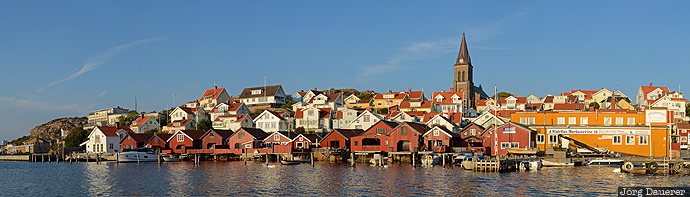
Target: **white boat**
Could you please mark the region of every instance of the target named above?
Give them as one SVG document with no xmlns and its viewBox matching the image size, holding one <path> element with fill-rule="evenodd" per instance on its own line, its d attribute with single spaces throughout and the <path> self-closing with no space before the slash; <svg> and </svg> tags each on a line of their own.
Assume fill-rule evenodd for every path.
<svg viewBox="0 0 690 197">
<path fill-rule="evenodd" d="M 574 166 L 575 164 L 571 162 L 561 162 L 551 161 L 543 159 L 541 161 L 543 167 L 567 167 Z"/>
<path fill-rule="evenodd" d="M 540 169 L 543 167 L 542 160 L 540 159 L 533 159 L 531 160 L 521 161 L 519 166 L 521 171 L 535 171 Z"/>
<path fill-rule="evenodd" d="M 428 154 L 430 155 L 425 155 L 425 156 L 421 158 L 421 163 L 424 165 L 430 166 L 435 165 L 439 165 L 441 162 L 441 157 L 437 156 L 439 155 L 432 154 Z"/>
<path fill-rule="evenodd" d="M 604 158 L 600 158 L 602 159 L 593 159 L 588 162 L 587 163 L 588 166 L 595 165 L 602 165 L 615 166 L 619 166 L 623 164 L 624 160 L 620 159 Z"/>
<path fill-rule="evenodd" d="M 168 162 L 176 162 L 180 161 L 180 158 L 176 157 L 171 157 L 173 156 L 165 155 L 167 156 L 162 156 L 163 161 Z"/>
<path fill-rule="evenodd" d="M 123 162 L 121 163 L 128 162 L 154 162 L 158 161 L 158 157 L 157 153 L 149 152 L 127 151 L 126 152 L 118 153 L 117 160 L 118 158 L 118 162 Z"/>
</svg>

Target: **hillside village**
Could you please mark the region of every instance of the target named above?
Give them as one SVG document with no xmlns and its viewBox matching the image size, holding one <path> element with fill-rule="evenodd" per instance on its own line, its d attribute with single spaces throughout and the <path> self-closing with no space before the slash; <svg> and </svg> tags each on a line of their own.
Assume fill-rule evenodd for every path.
<svg viewBox="0 0 690 197">
<path fill-rule="evenodd" d="M 298 92 L 288 93 L 281 84 L 247 87 L 238 91 L 216 86 L 201 91 L 198 98 L 162 112 L 142 113 L 119 107 L 108 108 L 90 113 L 86 124 L 81 126 L 90 134 L 78 146 L 88 153 L 111 153 L 141 147 L 148 147 L 167 154 L 210 153 L 242 154 L 248 151 L 256 152 L 269 151 L 302 152 L 317 148 L 340 149 L 349 151 L 404 152 L 430 151 L 443 152 L 479 151 L 489 155 L 506 155 L 508 149 L 517 149 L 546 151 L 560 145 L 558 135 L 567 135 L 589 145 L 628 155 L 662 157 L 676 154 L 687 145 L 690 126 L 687 113 L 688 101 L 681 92 L 671 91 L 666 85 L 640 84 L 636 95 L 626 95 L 621 91 L 608 88 L 567 90 L 557 95 L 514 95 L 504 92 L 494 95 L 494 90 L 489 91 L 474 83 L 473 67 L 466 40 L 463 33 L 456 61 L 451 64 L 454 75 L 450 88 L 431 92 L 410 89 L 397 91 L 377 92 L 366 90 L 306 88 Z M 48 144 L 58 144 L 76 128 L 61 128 L 61 133 L 57 140 L 36 139 L 22 144 L 8 144 L 3 147 L 3 154 L 39 153 L 49 151 Z"/>
</svg>

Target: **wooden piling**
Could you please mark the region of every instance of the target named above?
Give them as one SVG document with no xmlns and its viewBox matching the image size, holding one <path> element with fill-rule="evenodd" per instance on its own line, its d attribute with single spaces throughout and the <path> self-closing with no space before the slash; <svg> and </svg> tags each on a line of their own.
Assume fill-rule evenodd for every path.
<svg viewBox="0 0 690 197">
<path fill-rule="evenodd" d="M 354 158 L 355 160 L 354 153 L 355 152 L 351 152 L 350 159 L 351 163 L 351 167 L 352 165 L 354 168 L 355 164 L 355 162 Z"/>
<path fill-rule="evenodd" d="M 116 164 L 119 164 L 119 153 L 120 152 L 116 153 Z"/>
<path fill-rule="evenodd" d="M 86 161 L 88 164 L 89 160 L 89 154 L 87 151 L 86 156 Z"/>
<path fill-rule="evenodd" d="M 415 167 L 416 162 L 415 153 L 417 152 L 413 152 L 411 153 L 412 155 L 412 167 Z"/>
<path fill-rule="evenodd" d="M 442 158 L 442 167 L 445 167 L 446 165 L 446 155 L 445 154 L 441 154 Z"/>
<path fill-rule="evenodd" d="M 314 154 L 312 151 L 310 157 L 312 167 L 314 167 Z"/>
</svg>

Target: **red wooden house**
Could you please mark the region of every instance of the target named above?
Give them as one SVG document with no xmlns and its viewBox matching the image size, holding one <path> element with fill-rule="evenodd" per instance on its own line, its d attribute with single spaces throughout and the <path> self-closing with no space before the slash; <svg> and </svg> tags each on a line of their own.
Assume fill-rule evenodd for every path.
<svg viewBox="0 0 690 197">
<path fill-rule="evenodd" d="M 507 149 L 531 149 L 537 133 L 526 126 L 520 124 L 514 123 L 508 123 L 495 127 L 491 126 L 483 132 L 482 136 L 484 147 L 485 154 L 496 155 L 507 155 Z"/>
<path fill-rule="evenodd" d="M 292 140 L 299 135 L 299 134 L 292 132 L 288 132 L 280 131 L 278 132 L 274 132 L 269 135 L 263 140 L 264 146 L 270 148 L 273 153 L 292 153 L 293 151 L 293 145 Z"/>
<path fill-rule="evenodd" d="M 179 130 L 172 135 L 167 141 L 172 153 L 181 154 L 185 153 L 189 149 L 202 149 L 202 136 L 207 132 L 202 130 Z"/>
<path fill-rule="evenodd" d="M 169 134 L 160 134 L 160 133 L 152 136 L 146 143 L 145 147 L 147 147 L 151 149 L 155 152 L 161 152 L 164 150 L 169 150 L 169 145 L 168 147 L 167 140 L 173 135 Z"/>
<path fill-rule="evenodd" d="M 372 126 L 360 135 L 351 138 L 350 146 L 352 152 L 363 151 L 374 151 L 378 152 L 382 151 L 384 152 L 388 151 L 389 145 L 389 139 L 388 133 L 398 126 L 399 123 L 382 120 Z"/>
<path fill-rule="evenodd" d="M 389 132 L 388 134 L 390 138 L 389 150 L 391 150 L 394 152 L 412 152 L 421 151 L 425 148 L 422 137 L 430 128 L 426 125 L 421 123 L 411 122 L 404 122 Z"/>
<path fill-rule="evenodd" d="M 460 134 L 453 132 L 442 126 L 435 126 L 422 135 L 426 146 L 426 150 L 430 150 L 434 152 L 451 152 L 453 147 L 458 147 L 461 145 L 461 141 Z"/>
<path fill-rule="evenodd" d="M 299 135 L 295 137 L 292 141 L 294 151 L 297 152 L 310 152 L 311 148 L 315 148 L 319 146 L 319 142 L 321 141 L 321 137 L 315 134 L 299 134 Z"/>
<path fill-rule="evenodd" d="M 224 130 L 210 129 L 201 137 L 202 143 L 202 148 L 205 149 L 227 149 L 230 147 L 228 146 L 227 145 L 227 139 L 234 133 L 230 130 Z"/>
<path fill-rule="evenodd" d="M 361 135 L 365 131 L 361 129 L 336 129 L 324 136 L 320 144 L 321 147 L 335 149 L 343 149 L 350 150 L 350 138 Z"/>
<path fill-rule="evenodd" d="M 149 134 L 137 133 L 132 133 L 134 132 L 130 133 L 120 141 L 120 145 L 121 151 L 123 151 L 129 149 L 134 149 L 138 148 L 145 147 L 147 142 L 147 141 L 153 136 Z"/>
<path fill-rule="evenodd" d="M 471 150 L 476 150 L 481 149 L 485 146 L 483 144 L 484 140 L 482 135 L 484 132 L 485 128 L 482 127 L 482 126 L 475 123 L 470 123 L 470 124 L 466 126 L 461 130 L 460 131 L 460 135 L 461 141 L 459 147 L 462 147 L 467 148 Z"/>
<path fill-rule="evenodd" d="M 243 153 L 243 150 L 248 149 L 254 149 L 263 148 L 263 140 L 269 135 L 261 129 L 251 128 L 241 128 L 228 138 L 228 144 L 233 152 L 237 154 Z"/>
</svg>

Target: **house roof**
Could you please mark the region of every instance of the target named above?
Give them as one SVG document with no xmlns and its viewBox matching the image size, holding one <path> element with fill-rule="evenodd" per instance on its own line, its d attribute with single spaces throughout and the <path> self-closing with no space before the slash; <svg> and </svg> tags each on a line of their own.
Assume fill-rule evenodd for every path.
<svg viewBox="0 0 690 197">
<path fill-rule="evenodd" d="M 478 99 L 477 101 L 476 99 L 476 105 L 479 106 L 486 106 L 487 104 L 486 105 L 487 100 L 482 99 Z"/>
<path fill-rule="evenodd" d="M 422 119 L 423 122 L 427 122 L 437 115 L 442 113 L 436 112 L 432 112 L 428 113 L 424 114 L 424 115 Z"/>
<path fill-rule="evenodd" d="M 315 134 L 299 134 L 301 135 L 308 139 L 310 142 L 314 143 L 321 140 L 321 137 Z"/>
<path fill-rule="evenodd" d="M 281 85 L 273 85 L 269 86 L 263 86 L 247 88 L 243 89 L 243 90 L 239 96 L 239 98 L 252 98 L 268 96 L 275 96 L 278 92 L 281 88 L 282 89 Z M 252 94 L 252 90 L 263 90 L 263 94 Z"/>
<path fill-rule="evenodd" d="M 420 100 L 424 98 L 424 93 L 421 91 L 412 91 L 408 90 L 407 94 L 410 99 Z"/>
<path fill-rule="evenodd" d="M 236 102 L 229 104 L 228 109 L 228 111 L 235 111 L 239 110 L 242 105 L 244 105 L 244 104 L 239 102 Z"/>
<path fill-rule="evenodd" d="M 661 86 L 655 86 L 651 83 L 647 86 L 640 86 L 645 97 L 651 92 L 657 89 L 661 89 L 662 93 L 665 94 L 669 93 L 670 92 L 668 88 L 669 87 Z"/>
<path fill-rule="evenodd" d="M 176 124 L 174 123 L 179 123 L 179 126 L 184 126 L 188 124 L 193 120 L 191 119 L 183 119 L 181 120 L 176 120 L 171 122 L 166 126 L 171 127 L 178 127 L 174 125 Z"/>
<path fill-rule="evenodd" d="M 337 99 L 338 98 L 343 95 L 341 94 L 343 93 L 336 93 L 334 94 L 330 94 L 326 95 L 328 99 L 328 102 L 335 102 Z"/>
<path fill-rule="evenodd" d="M 126 131 L 129 135 L 129 133 L 134 133 L 131 129 L 122 127 L 117 127 L 101 126 L 96 127 L 105 135 L 108 136 L 115 137 L 119 136 L 117 132 L 121 129 Z"/>
<path fill-rule="evenodd" d="M 129 126 L 132 127 L 137 127 L 142 125 L 146 123 L 146 121 L 147 121 L 152 117 L 150 116 L 141 116 L 139 117 L 133 121 L 131 125 Z"/>
<path fill-rule="evenodd" d="M 173 134 L 168 134 L 158 133 L 154 135 L 158 137 L 162 140 L 165 141 L 171 137 L 172 135 Z"/>
<path fill-rule="evenodd" d="M 554 96 L 546 96 L 544 99 L 544 103 L 551 103 L 555 102 L 552 100 L 554 100 Z"/>
<path fill-rule="evenodd" d="M 393 94 L 394 95 L 393 98 L 385 98 L 386 99 L 403 99 L 408 95 L 404 92 L 390 92 L 385 94 L 379 93 L 377 93 L 374 97 L 374 99 L 384 99 L 384 94 L 385 95 Z"/>
<path fill-rule="evenodd" d="M 679 129 L 690 129 L 690 123 L 677 123 L 678 130 Z"/>
<path fill-rule="evenodd" d="M 418 133 L 423 134 L 424 134 L 431 128 L 425 124 L 413 122 L 405 122 L 401 124 L 398 127 L 405 125 L 407 125 Z M 393 132 L 393 131 L 397 129 L 393 129 L 389 134 Z"/>
<path fill-rule="evenodd" d="M 420 106 L 412 107 L 411 102 L 409 101 L 403 100 L 405 101 L 400 102 L 399 108 L 431 108 L 432 104 L 432 102 L 426 101 L 421 101 L 421 102 Z"/>
<path fill-rule="evenodd" d="M 208 135 L 212 132 L 214 132 L 221 136 L 224 140 L 225 139 L 231 136 L 234 132 L 231 130 L 227 130 L 213 129 L 209 129 L 202 137 L 202 138 Z"/>
<path fill-rule="evenodd" d="M 266 138 L 269 134 L 268 134 L 261 129 L 253 128 L 247 128 L 243 127 L 239 129 L 242 130 L 243 130 L 253 136 L 254 138 L 262 140 Z M 239 131 L 235 132 L 236 133 L 240 132 Z"/>
<path fill-rule="evenodd" d="M 128 137 L 130 137 L 137 143 L 145 143 L 154 135 L 149 134 L 137 133 L 128 133 Z M 120 142 L 121 142 L 128 138 L 126 137 L 122 139 L 121 140 Z"/>
<path fill-rule="evenodd" d="M 202 100 L 206 98 L 218 99 L 218 98 L 224 90 L 224 88 L 219 88 L 215 87 L 212 89 L 206 90 L 203 94 L 199 100 Z"/>
<path fill-rule="evenodd" d="M 445 134 L 450 136 L 451 137 L 461 137 L 460 134 L 453 132 L 452 132 L 446 128 L 441 126 L 436 126 L 432 128 L 431 128 L 425 133 L 423 133 L 423 136 L 425 136 L 429 134 L 435 129 L 437 129 L 437 128 L 445 133 Z"/>
<path fill-rule="evenodd" d="M 557 111 L 585 111 L 586 109 L 586 105 L 583 103 L 557 103 L 556 105 L 555 103 L 552 110 Z"/>
<path fill-rule="evenodd" d="M 342 135 L 347 138 L 351 138 L 352 137 L 361 135 L 365 131 L 361 129 L 336 129 L 332 131 L 334 132 L 329 133 L 329 135 L 332 133 L 336 132 L 341 134 Z"/>
<path fill-rule="evenodd" d="M 189 137 L 194 140 L 198 140 L 202 139 L 202 138 L 206 132 L 207 131 L 199 130 L 181 130 L 178 132 L 181 132 L 188 136 Z"/>
<path fill-rule="evenodd" d="M 459 98 L 461 101 L 463 98 L 463 93 L 461 92 L 434 92 L 431 99 L 433 103 L 438 104 L 455 104 L 452 99 L 453 96 L 455 96 Z M 440 102 L 436 99 L 440 96 L 443 97 L 441 101 Z M 479 101 L 478 99 L 477 103 Z"/>
</svg>

